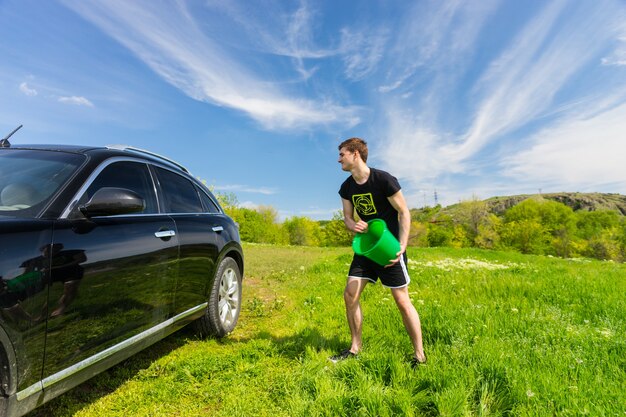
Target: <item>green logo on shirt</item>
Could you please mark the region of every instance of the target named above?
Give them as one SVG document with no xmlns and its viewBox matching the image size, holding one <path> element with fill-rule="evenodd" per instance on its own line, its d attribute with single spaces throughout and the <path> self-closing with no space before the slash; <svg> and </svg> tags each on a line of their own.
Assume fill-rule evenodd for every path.
<svg viewBox="0 0 626 417">
<path fill-rule="evenodd" d="M 378 213 L 375 206 L 371 192 L 366 194 L 356 194 L 352 196 L 352 200 L 355 208 L 358 214 L 367 216 L 368 215 L 372 215 Z"/>
</svg>

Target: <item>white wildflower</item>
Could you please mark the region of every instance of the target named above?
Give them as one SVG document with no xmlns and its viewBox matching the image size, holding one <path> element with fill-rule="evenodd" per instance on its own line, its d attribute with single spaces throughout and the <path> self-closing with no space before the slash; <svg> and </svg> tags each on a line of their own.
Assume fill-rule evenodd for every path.
<svg viewBox="0 0 626 417">
<path fill-rule="evenodd" d="M 601 329 L 597 329 L 597 330 L 600 334 L 606 338 L 610 338 L 614 336 L 614 332 L 611 329 L 605 328 Z"/>
<path fill-rule="evenodd" d="M 454 269 L 472 270 L 481 269 L 494 270 L 507 269 L 515 267 L 520 267 L 523 265 L 511 262 L 503 263 L 491 262 L 469 258 L 457 259 L 446 258 L 441 260 L 422 262 L 413 260 L 409 260 L 409 265 L 417 267 L 436 268 L 448 272 Z"/>
</svg>

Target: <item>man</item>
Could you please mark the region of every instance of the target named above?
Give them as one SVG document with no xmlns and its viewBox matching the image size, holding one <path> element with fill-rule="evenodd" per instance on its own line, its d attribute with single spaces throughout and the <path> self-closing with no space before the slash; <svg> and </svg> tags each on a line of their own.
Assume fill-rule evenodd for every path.
<svg viewBox="0 0 626 417">
<path fill-rule="evenodd" d="M 339 146 L 339 162 L 343 170 L 352 173 L 341 186 L 339 193 L 342 199 L 344 222 L 347 228 L 356 233 L 366 233 L 368 226 L 367 221 L 376 218 L 384 219 L 388 228 L 400 242 L 400 250 L 394 259 L 389 259 L 389 264 L 383 267 L 363 256 L 354 255 L 349 271 L 344 296 L 347 318 L 351 334 L 351 347 L 330 358 L 333 362 L 357 356 L 362 346 L 362 312 L 359 300 L 362 292 L 368 282 L 375 283 L 379 278 L 384 286 L 390 288 L 391 292 L 402 317 L 403 322 L 414 348 L 414 354 L 410 362 L 413 367 L 426 362 L 422 341 L 421 326 L 419 316 L 409 297 L 408 286 L 410 280 L 406 266 L 407 259 L 406 252 L 410 227 L 410 214 L 397 179 L 384 171 L 368 167 L 366 163 L 368 155 L 367 143 L 358 137 L 345 140 Z M 359 218 L 358 222 L 354 216 L 355 210 Z"/>
</svg>

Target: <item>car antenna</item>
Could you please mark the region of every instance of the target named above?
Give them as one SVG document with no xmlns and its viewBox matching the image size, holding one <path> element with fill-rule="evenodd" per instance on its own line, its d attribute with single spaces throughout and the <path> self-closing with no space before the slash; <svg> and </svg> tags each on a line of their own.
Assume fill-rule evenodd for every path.
<svg viewBox="0 0 626 417">
<path fill-rule="evenodd" d="M 22 125 L 20 125 L 0 141 L 0 148 L 6 148 L 11 146 L 10 141 L 9 143 L 8 139 L 21 128 L 24 126 Z"/>
</svg>

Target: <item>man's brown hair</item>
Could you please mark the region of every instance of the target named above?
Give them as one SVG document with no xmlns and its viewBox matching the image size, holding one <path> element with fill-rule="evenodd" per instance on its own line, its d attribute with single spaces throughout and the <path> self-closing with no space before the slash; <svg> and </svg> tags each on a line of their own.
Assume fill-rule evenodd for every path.
<svg viewBox="0 0 626 417">
<path fill-rule="evenodd" d="M 350 152 L 354 153 L 354 152 L 358 151 L 361 158 L 363 162 L 367 162 L 368 152 L 367 142 L 360 138 L 354 137 L 343 141 L 338 147 L 340 151 L 343 147 Z"/>
</svg>

